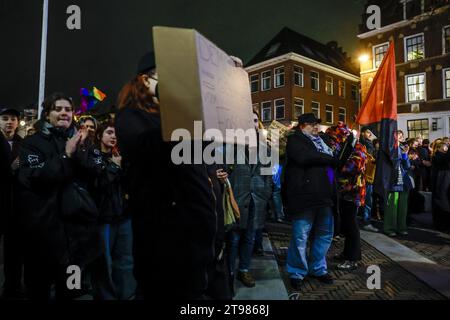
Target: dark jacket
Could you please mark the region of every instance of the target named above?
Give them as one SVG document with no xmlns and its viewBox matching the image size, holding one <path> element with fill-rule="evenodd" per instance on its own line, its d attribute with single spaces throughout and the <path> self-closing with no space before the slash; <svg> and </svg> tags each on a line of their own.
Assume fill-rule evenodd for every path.
<svg viewBox="0 0 450 320">
<path fill-rule="evenodd" d="M 119 145 L 123 159 L 123 167 L 127 176 L 127 192 L 129 196 L 129 208 L 132 215 L 134 238 L 135 277 L 145 298 L 165 299 L 169 296 L 173 298 L 196 299 L 203 295 L 207 287 L 207 266 L 213 261 L 215 254 L 214 246 L 217 224 L 212 186 L 209 181 L 205 165 L 192 165 L 188 164 L 174 165 L 171 159 L 172 143 L 167 143 L 162 140 L 160 116 L 141 110 L 128 107 L 118 112 L 116 119 L 116 129 Z"/>
<path fill-rule="evenodd" d="M 443 153 L 438 151 L 433 158 L 432 167 L 432 186 L 433 206 L 441 211 L 439 212 L 444 212 L 448 215 L 447 220 L 450 213 L 450 151 Z"/>
<path fill-rule="evenodd" d="M 10 147 L 0 130 L 0 208 L 4 208 L 8 205 L 9 201 L 9 197 L 11 185 L 10 154 Z M 6 210 L 1 209 L 0 212 L 0 237 L 3 233 L 5 224 L 6 216 Z"/>
<path fill-rule="evenodd" d="M 247 147 L 245 156 L 246 164 L 237 164 L 227 167 L 231 174 L 229 178 L 236 201 L 239 207 L 240 215 L 240 228 L 247 229 L 248 225 L 248 220 L 250 212 L 250 203 L 253 198 L 254 211 L 253 228 L 255 230 L 264 228 L 268 202 L 271 199 L 273 182 L 272 179 L 272 170 L 269 170 L 270 175 L 262 175 L 261 172 L 262 168 L 271 169 L 269 164 L 263 165 L 258 156 L 256 164 L 249 164 L 248 149 Z M 264 153 L 268 154 L 267 148 L 265 148 Z M 258 148 L 265 147 L 260 145 L 259 143 Z M 236 164 L 237 160 L 238 155 L 236 155 Z"/>
<path fill-rule="evenodd" d="M 11 165 L 19 155 L 19 151 L 23 140 L 18 134 L 15 134 L 12 141 L 12 148 L 1 132 L 0 133 L 0 206 L 2 213 L 0 213 L 0 234 L 2 234 L 2 229 L 7 224 L 12 222 L 12 219 L 17 220 L 17 216 L 19 213 L 17 207 L 18 198 L 17 197 L 18 190 L 17 175 L 17 170 L 13 171 Z"/>
<path fill-rule="evenodd" d="M 102 170 L 98 180 L 97 186 L 96 199 L 100 216 L 99 222 L 103 224 L 112 224 L 119 223 L 127 217 L 124 206 L 125 196 L 123 190 L 123 172 L 121 168 L 112 161 L 112 155 L 110 154 L 102 153 Z"/>
<path fill-rule="evenodd" d="M 65 147 L 68 137 L 68 133 L 58 130 L 47 124 L 41 131 L 27 138 L 23 142 L 20 154 L 19 182 L 21 186 L 21 199 L 23 216 L 22 220 L 27 236 L 27 252 L 34 257 L 42 256 L 44 263 L 64 265 L 75 264 L 83 268 L 101 254 L 100 249 L 99 231 L 97 223 L 86 224 L 69 221 L 62 214 L 65 208 L 75 206 L 75 202 L 68 200 L 63 201 L 63 192 L 75 182 L 80 186 L 91 192 L 99 171 L 98 160 L 90 149 L 81 147 L 71 159 L 65 157 Z M 99 217 L 91 217 L 92 221 L 96 221 Z"/>
<path fill-rule="evenodd" d="M 283 187 L 285 190 L 283 192 L 287 209 L 287 213 L 294 219 L 300 214 L 310 209 L 326 207 L 332 207 L 335 194 L 335 186 L 333 178 L 333 169 L 337 164 L 337 160 L 332 156 L 319 152 L 312 141 L 298 129 L 295 129 L 293 134 L 288 137 L 286 154 L 287 158 Z"/>
</svg>

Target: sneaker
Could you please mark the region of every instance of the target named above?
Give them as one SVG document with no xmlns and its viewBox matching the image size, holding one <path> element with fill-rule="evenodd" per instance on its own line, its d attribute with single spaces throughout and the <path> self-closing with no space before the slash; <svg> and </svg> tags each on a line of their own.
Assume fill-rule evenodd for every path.
<svg viewBox="0 0 450 320">
<path fill-rule="evenodd" d="M 401 231 L 403 232 L 399 232 L 399 234 L 402 236 L 406 236 L 410 234 L 406 231 Z"/>
<path fill-rule="evenodd" d="M 283 223 L 284 221 L 280 218 L 275 221 L 278 223 Z"/>
<path fill-rule="evenodd" d="M 357 269 L 358 266 L 357 262 L 353 261 L 346 260 L 344 263 L 337 265 L 337 269 L 345 271 L 351 271 Z"/>
<path fill-rule="evenodd" d="M 390 232 L 385 234 L 389 237 L 395 237 L 398 235 L 394 232 Z"/>
<path fill-rule="evenodd" d="M 290 278 L 290 282 L 291 286 L 294 290 L 300 290 L 303 284 L 303 280 L 302 279 L 294 278 Z"/>
<path fill-rule="evenodd" d="M 327 274 L 320 276 L 310 276 L 315 279 L 316 279 L 321 282 L 327 284 L 332 284 L 334 283 L 334 279 L 328 272 Z"/>
<path fill-rule="evenodd" d="M 373 232 L 378 232 L 379 230 L 372 225 L 370 223 L 369 225 L 363 226 L 363 228 L 362 229 L 366 231 Z"/>
<path fill-rule="evenodd" d="M 255 280 L 252 275 L 248 272 L 241 272 L 239 271 L 237 275 L 237 279 L 245 286 L 248 287 L 255 287 L 256 283 Z"/>
<path fill-rule="evenodd" d="M 344 237 L 339 236 L 341 235 L 335 235 L 337 236 L 333 237 L 332 241 L 338 242 L 339 241 Z"/>
</svg>

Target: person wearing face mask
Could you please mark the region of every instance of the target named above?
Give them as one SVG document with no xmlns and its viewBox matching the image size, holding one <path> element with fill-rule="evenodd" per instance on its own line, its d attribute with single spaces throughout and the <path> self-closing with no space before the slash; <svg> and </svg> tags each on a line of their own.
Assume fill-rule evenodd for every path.
<svg viewBox="0 0 450 320">
<path fill-rule="evenodd" d="M 215 256 L 214 248 L 217 225 L 213 188 L 208 176 L 205 164 L 193 165 L 189 164 L 175 165 L 171 159 L 171 151 L 175 144 L 162 141 L 162 134 L 159 101 L 157 92 L 158 76 L 156 71 L 154 54 L 149 54 L 144 56 L 139 64 L 137 75 L 123 87 L 118 98 L 119 111 L 116 117 L 116 132 L 119 146 L 123 158 L 122 165 L 126 175 L 126 192 L 129 196 L 129 209 L 132 214 L 133 238 L 134 273 L 138 286 L 136 298 L 148 300 L 153 299 L 204 299 L 208 284 L 208 267 L 213 263 Z"/>
<path fill-rule="evenodd" d="M 25 282 L 30 300 L 51 300 L 51 288 L 55 283 L 55 299 L 73 299 L 85 293 L 86 287 L 70 290 L 67 285 L 68 275 L 68 266 L 75 265 L 83 272 L 101 254 L 98 225 L 98 212 L 92 196 L 94 182 L 101 169 L 101 155 L 99 151 L 86 148 L 84 143 L 88 135 L 86 130 L 76 132 L 73 123 L 74 106 L 71 98 L 62 93 L 55 93 L 45 99 L 39 131 L 23 141 L 20 157 L 19 182 L 21 186 L 21 196 L 23 208 L 23 225 L 26 236 L 25 263 Z"/>
<path fill-rule="evenodd" d="M 6 145 L 2 157 L 5 161 L 7 165 L 2 174 L 1 191 L 1 196 L 3 199 L 1 208 L 4 213 L 4 261 L 4 272 L 5 278 L 4 289 L 2 295 L 2 299 L 19 299 L 23 298 L 22 283 L 23 255 L 21 230 L 19 222 L 20 211 L 18 208 L 18 202 L 17 195 L 19 191 L 17 183 L 17 173 L 19 166 L 19 152 L 23 138 L 17 134 L 20 117 L 20 112 L 11 108 L 0 108 L 0 135 L 5 139 Z"/>
</svg>

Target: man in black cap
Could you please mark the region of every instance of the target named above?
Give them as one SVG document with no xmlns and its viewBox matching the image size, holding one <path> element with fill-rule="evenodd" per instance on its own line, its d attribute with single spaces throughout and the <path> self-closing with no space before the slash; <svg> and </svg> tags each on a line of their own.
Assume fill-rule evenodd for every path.
<svg viewBox="0 0 450 320">
<path fill-rule="evenodd" d="M 292 237 L 287 256 L 287 270 L 290 276 L 292 286 L 296 291 L 300 288 L 304 278 L 309 275 L 326 284 L 330 284 L 334 281 L 327 269 L 326 255 L 332 242 L 333 232 L 333 211 L 335 187 L 334 170 L 338 160 L 333 156 L 333 151 L 322 139 L 319 135 L 319 125 L 322 121 L 316 118 L 314 114 L 310 113 L 299 116 L 299 125 L 287 139 L 286 155 L 287 159 L 284 184 L 287 213 L 291 216 L 293 222 Z M 311 241 L 311 250 L 308 258 L 307 255 L 307 240 Z"/>
<path fill-rule="evenodd" d="M 20 117 L 20 112 L 11 108 L 0 108 L 0 134 L 4 139 L 0 148 L 3 150 L 1 155 L 2 159 L 1 161 L 6 167 L 2 168 L 0 192 L 2 212 L 5 212 L 3 219 L 4 245 L 4 270 L 5 278 L 4 289 L 2 297 L 5 299 L 14 299 L 23 297 L 21 286 L 23 262 L 23 255 L 21 231 L 19 220 L 19 213 L 17 197 L 18 193 L 17 174 L 19 166 L 19 151 L 23 140 L 17 133 Z"/>
<path fill-rule="evenodd" d="M 365 231 L 376 232 L 380 231 L 371 224 L 371 218 L 373 191 L 373 179 L 366 176 L 366 189 L 365 206 L 359 208 L 362 210 L 363 222 L 363 228 Z M 369 126 L 365 126 L 361 128 L 361 132 L 359 141 L 362 145 L 366 146 L 368 153 L 368 158 L 366 172 L 375 172 L 375 170 L 367 170 L 370 166 L 374 166 L 376 157 L 376 151 L 372 141 L 375 137 L 371 130 Z"/>
</svg>

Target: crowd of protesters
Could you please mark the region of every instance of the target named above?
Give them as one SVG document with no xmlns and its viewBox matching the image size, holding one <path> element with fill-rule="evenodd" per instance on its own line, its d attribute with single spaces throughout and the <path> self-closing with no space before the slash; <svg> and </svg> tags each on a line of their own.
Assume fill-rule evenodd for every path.
<svg viewBox="0 0 450 320">
<path fill-rule="evenodd" d="M 78 298 L 89 293 L 97 300 L 162 299 L 208 299 L 229 300 L 233 298 L 235 278 L 249 288 L 257 285 L 250 269 L 253 254 L 264 254 L 262 235 L 269 210 L 275 222 L 292 221 L 292 236 L 287 255 L 287 269 L 293 289 L 299 289 L 307 275 L 327 284 L 335 282 L 327 267 L 327 253 L 335 238 L 345 237 L 343 252 L 335 257 L 338 269 L 346 271 L 356 270 L 362 258 L 358 214 L 364 230 L 378 232 L 371 221 L 384 218 L 384 233 L 390 237 L 407 235 L 407 213 L 423 201 L 421 191 L 432 191 L 433 222 L 439 230 L 450 230 L 450 158 L 448 138 L 431 141 L 414 138 L 405 141 L 403 131 L 395 133 L 400 145 L 389 188 L 385 195 L 376 194 L 373 189 L 379 143 L 369 127 L 363 127 L 358 136 L 342 122 L 319 133 L 321 120 L 310 114 L 300 115 L 297 126 L 288 132 L 286 150 L 281 162 L 272 169 L 273 175 L 262 175 L 263 164 L 258 157 L 255 165 L 248 161 L 249 149 L 244 147 L 246 163 L 232 165 L 174 164 L 170 158 L 174 144 L 162 140 L 158 91 L 158 75 L 153 55 L 148 54 L 140 61 L 136 76 L 123 87 L 118 98 L 118 112 L 113 118 L 100 122 L 90 115 L 75 119 L 76 108 L 71 98 L 62 93 L 54 93 L 44 100 L 41 118 L 24 140 L 17 133 L 21 113 L 11 108 L 0 109 L 0 205 L 2 209 L 0 233 L 3 237 L 5 280 L 3 294 L 4 299 L 64 300 Z M 82 286 L 74 289 L 67 286 L 67 268 L 74 265 L 82 269 Z M 255 111 L 253 118 L 257 137 L 263 128 Z M 271 147 L 260 143 L 257 149 Z M 237 68 L 243 65 L 234 57 Z M 226 153 L 226 147 L 215 151 Z"/>
</svg>

